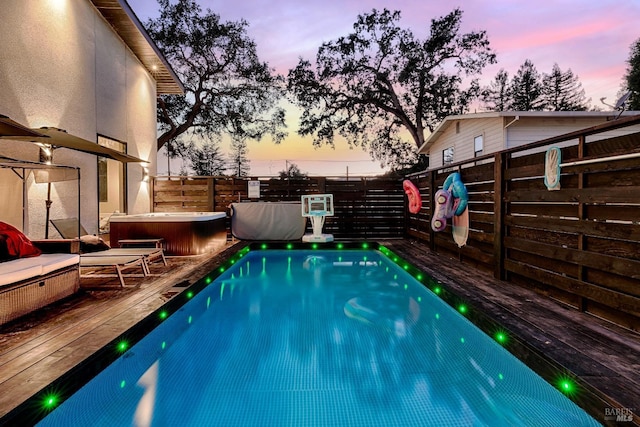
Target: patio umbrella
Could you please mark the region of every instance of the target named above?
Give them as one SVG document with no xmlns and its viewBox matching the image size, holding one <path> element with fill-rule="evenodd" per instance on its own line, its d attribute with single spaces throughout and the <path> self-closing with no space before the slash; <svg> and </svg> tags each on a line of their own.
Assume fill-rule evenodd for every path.
<svg viewBox="0 0 640 427">
<path fill-rule="evenodd" d="M 65 130 L 52 127 L 43 127 L 30 130 L 39 136 L 26 135 L 22 136 L 4 136 L 0 134 L 0 138 L 7 139 L 33 142 L 50 151 L 50 158 L 52 159 L 53 150 L 60 148 L 66 148 L 91 154 L 108 158 L 126 163 L 146 163 L 147 161 L 103 146 L 96 143 L 74 135 L 70 134 Z M 48 223 L 50 208 L 52 202 L 50 198 L 51 182 L 48 182 L 47 198 L 46 202 L 46 217 L 47 223 L 45 227 L 45 238 L 48 238 Z"/>
<path fill-rule="evenodd" d="M 40 137 L 44 136 L 42 134 L 37 132 L 14 121 L 8 117 L 4 115 L 0 114 L 0 137 L 3 136 Z"/>
<path fill-rule="evenodd" d="M 148 161 L 103 146 L 96 143 L 71 134 L 64 130 L 52 127 L 43 127 L 30 130 L 40 136 L 4 136 L 0 135 L 0 138 L 16 140 L 27 141 L 49 146 L 53 149 L 58 148 L 66 148 L 113 159 L 126 163 L 145 163 Z"/>
</svg>

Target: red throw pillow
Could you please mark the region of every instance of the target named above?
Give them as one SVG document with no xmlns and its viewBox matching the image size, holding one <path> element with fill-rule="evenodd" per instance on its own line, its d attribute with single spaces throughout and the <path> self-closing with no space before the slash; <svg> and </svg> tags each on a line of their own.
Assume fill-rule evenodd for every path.
<svg viewBox="0 0 640 427">
<path fill-rule="evenodd" d="M 0 233 L 6 237 L 6 241 L 7 251 L 10 256 L 21 257 L 29 257 L 38 256 L 41 254 L 41 250 L 33 245 L 33 243 L 21 232 L 14 227 L 1 221 L 0 223 Z"/>
</svg>

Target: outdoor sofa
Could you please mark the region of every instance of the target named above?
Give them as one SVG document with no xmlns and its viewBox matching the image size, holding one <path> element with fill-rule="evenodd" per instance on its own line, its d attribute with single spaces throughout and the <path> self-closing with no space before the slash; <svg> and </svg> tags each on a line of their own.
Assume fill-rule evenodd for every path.
<svg viewBox="0 0 640 427">
<path fill-rule="evenodd" d="M 10 225 L 0 222 L 0 325 L 57 301 L 78 291 L 80 284 L 79 267 L 80 257 L 77 252 L 79 247 L 78 240 L 54 240 L 32 241 Z"/>
</svg>

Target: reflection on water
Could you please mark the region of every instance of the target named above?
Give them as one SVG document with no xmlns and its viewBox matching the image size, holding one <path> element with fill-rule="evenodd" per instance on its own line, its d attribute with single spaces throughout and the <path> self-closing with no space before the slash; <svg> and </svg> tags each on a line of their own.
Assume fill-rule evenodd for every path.
<svg viewBox="0 0 640 427">
<path fill-rule="evenodd" d="M 62 425 L 79 404 L 93 425 L 174 425 L 309 426 L 316 425 L 383 426 L 428 425 L 542 425 L 596 425 L 593 420 L 418 283 L 378 253 L 354 251 L 313 252 L 277 251 L 271 254 L 260 251 L 250 253 L 150 335 L 87 387 L 42 422 Z"/>
</svg>

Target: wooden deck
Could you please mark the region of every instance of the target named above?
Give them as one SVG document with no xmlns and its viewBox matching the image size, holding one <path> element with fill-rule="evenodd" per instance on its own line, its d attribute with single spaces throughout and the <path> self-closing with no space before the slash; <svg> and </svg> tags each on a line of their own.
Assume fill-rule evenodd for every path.
<svg viewBox="0 0 640 427">
<path fill-rule="evenodd" d="M 445 292 L 457 295 L 470 307 L 469 317 L 478 322 L 497 322 L 515 336 L 509 349 L 531 365 L 544 372 L 551 373 L 562 367 L 574 373 L 581 386 L 587 391 L 581 401 L 598 420 L 608 425 L 618 425 L 604 419 L 606 408 L 626 408 L 635 411 L 634 421 L 623 425 L 640 425 L 640 340 L 637 334 L 564 306 L 534 292 L 499 281 L 468 266 L 432 253 L 421 243 L 399 239 L 380 242 L 440 282 Z M 120 289 L 116 278 L 111 281 L 83 279 L 83 290 L 75 296 L 6 325 L 0 326 L 0 403 L 1 417 L 169 300 L 188 285 L 196 281 L 245 244 L 241 242 L 228 245 L 214 255 L 168 258 L 169 266 L 152 266 L 152 276 L 127 279 L 136 286 Z"/>
</svg>

